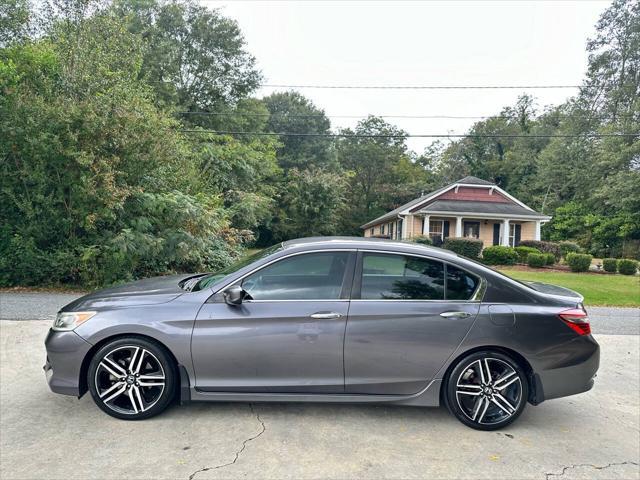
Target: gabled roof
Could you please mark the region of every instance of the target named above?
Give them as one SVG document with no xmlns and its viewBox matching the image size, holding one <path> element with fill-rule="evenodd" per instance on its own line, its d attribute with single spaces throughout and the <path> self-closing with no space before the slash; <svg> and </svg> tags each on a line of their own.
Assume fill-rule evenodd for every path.
<svg viewBox="0 0 640 480">
<path fill-rule="evenodd" d="M 439 212 L 488 214 L 507 215 L 511 215 L 521 217 L 547 217 L 539 213 L 512 203 L 485 202 L 479 201 L 457 200 L 436 200 L 419 211 L 428 212 Z"/>
<path fill-rule="evenodd" d="M 477 177 L 471 176 L 467 176 L 463 178 L 454 183 L 456 184 L 477 185 L 486 185 L 490 186 L 492 185 L 496 185 L 495 183 L 481 179 Z"/>
<path fill-rule="evenodd" d="M 475 213 L 500 214 L 500 209 L 508 209 L 503 205 L 511 205 L 513 212 L 506 212 L 502 213 L 523 216 L 539 217 L 550 218 L 535 211 L 504 191 L 494 183 L 472 176 L 466 176 L 458 181 L 427 194 L 412 200 L 389 212 L 359 227 L 365 229 L 375 225 L 396 219 L 400 215 L 409 213 L 408 210 L 425 203 L 443 193 L 459 185 L 473 185 L 493 187 L 515 203 L 513 204 L 503 204 L 499 207 L 497 202 L 485 202 L 453 200 L 437 200 L 424 209 L 426 211 L 460 212 L 473 213 L 475 210 L 468 210 L 475 204 L 479 204 L 490 203 L 490 205 L 477 205 L 476 208 L 484 211 L 479 211 Z M 452 208 L 452 204 L 448 202 L 457 202 L 458 210 L 452 210 L 447 209 L 439 210 L 431 207 L 435 204 L 439 204 L 446 208 Z"/>
</svg>

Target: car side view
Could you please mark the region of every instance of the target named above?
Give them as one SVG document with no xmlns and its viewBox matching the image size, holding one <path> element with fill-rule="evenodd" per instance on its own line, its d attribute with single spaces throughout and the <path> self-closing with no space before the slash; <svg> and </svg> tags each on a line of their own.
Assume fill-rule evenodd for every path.
<svg viewBox="0 0 640 480">
<path fill-rule="evenodd" d="M 138 420 L 160 414 L 172 401 L 269 401 L 375 403 L 420 406 L 446 406 L 462 423 L 479 430 L 495 430 L 515 421 L 528 403 L 536 405 L 543 401 L 583 392 L 592 388 L 599 363 L 599 346 L 592 336 L 580 294 L 547 284 L 524 284 L 449 251 L 408 243 L 362 238 L 330 237 L 300 239 L 275 245 L 216 273 L 152 278 L 86 295 L 61 309 L 46 339 L 47 358 L 44 368 L 50 388 L 58 393 L 80 397 L 88 391 L 99 408 L 116 418 Z"/>
</svg>

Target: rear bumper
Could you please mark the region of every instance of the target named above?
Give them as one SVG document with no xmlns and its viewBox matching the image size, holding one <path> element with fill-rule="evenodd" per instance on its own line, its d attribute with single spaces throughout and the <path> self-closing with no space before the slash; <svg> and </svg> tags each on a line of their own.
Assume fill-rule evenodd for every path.
<svg viewBox="0 0 640 480">
<path fill-rule="evenodd" d="M 582 393 L 591 389 L 594 385 L 600 361 L 600 347 L 591 335 L 578 337 L 567 344 L 557 347 L 551 352 L 545 352 L 545 357 L 552 359 L 541 368 L 536 369 L 535 375 L 536 379 L 536 403 L 546 400 Z"/>
<path fill-rule="evenodd" d="M 75 396 L 79 396 L 80 392 L 79 386 L 82 363 L 86 355 L 92 346 L 73 331 L 67 332 L 62 332 L 54 331 L 50 329 L 45 341 L 47 355 L 44 367 L 45 375 L 48 384 L 51 390 L 56 393 Z"/>
</svg>

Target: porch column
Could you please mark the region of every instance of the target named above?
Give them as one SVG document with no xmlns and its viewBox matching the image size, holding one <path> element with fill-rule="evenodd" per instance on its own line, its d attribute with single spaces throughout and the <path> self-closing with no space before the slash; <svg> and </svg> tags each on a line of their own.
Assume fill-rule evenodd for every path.
<svg viewBox="0 0 640 480">
<path fill-rule="evenodd" d="M 534 238 L 537 242 L 538 241 L 541 239 L 541 220 L 540 222 L 539 220 L 535 222 L 535 234 Z"/>
<path fill-rule="evenodd" d="M 408 215 L 407 216 L 401 217 L 403 219 L 402 224 L 402 228 L 401 235 L 400 239 L 407 239 L 408 237 L 408 232 L 409 222 L 412 217 Z"/>
<path fill-rule="evenodd" d="M 424 236 L 428 236 L 429 234 L 429 229 L 430 215 L 425 215 L 423 218 L 422 235 Z"/>
<path fill-rule="evenodd" d="M 458 237 L 462 237 L 462 217 L 458 216 L 457 218 L 456 216 L 456 232 L 455 236 Z"/>
<path fill-rule="evenodd" d="M 502 227 L 502 240 L 501 245 L 505 246 L 509 246 L 509 238 L 510 228 L 509 219 L 504 219 Z"/>
</svg>

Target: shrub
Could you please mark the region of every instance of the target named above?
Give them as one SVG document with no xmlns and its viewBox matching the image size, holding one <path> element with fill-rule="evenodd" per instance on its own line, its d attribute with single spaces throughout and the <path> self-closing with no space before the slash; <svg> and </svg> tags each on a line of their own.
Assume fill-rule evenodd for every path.
<svg viewBox="0 0 640 480">
<path fill-rule="evenodd" d="M 505 246 L 492 246 L 485 249 L 482 253 L 484 262 L 491 265 L 512 265 L 518 260 L 518 255 L 514 248 Z"/>
<path fill-rule="evenodd" d="M 588 271 L 593 257 L 587 254 L 573 253 L 568 253 L 566 259 L 568 265 L 573 272 L 584 272 Z"/>
<path fill-rule="evenodd" d="M 536 253 L 530 253 L 527 257 L 527 263 L 530 267 L 539 268 L 544 267 L 546 263 L 547 258 L 545 257 L 550 254 Z"/>
<path fill-rule="evenodd" d="M 521 241 L 519 245 L 522 246 L 532 247 L 537 249 L 543 253 L 553 253 L 557 261 L 561 258 L 560 246 L 557 243 L 545 241 L 525 240 L 526 241 Z"/>
<path fill-rule="evenodd" d="M 521 263 L 527 263 L 527 258 L 529 254 L 538 254 L 542 253 L 541 251 L 535 248 L 526 246 L 517 246 L 519 247 L 515 247 L 515 250 L 518 255 L 518 262 Z"/>
<path fill-rule="evenodd" d="M 577 243 L 569 241 L 560 241 L 559 244 L 560 253 L 563 258 L 566 258 L 569 253 L 581 253 L 582 251 L 581 247 Z"/>
<path fill-rule="evenodd" d="M 612 273 L 616 273 L 618 260 L 614 258 L 604 258 L 603 261 L 603 267 L 606 272 Z"/>
<path fill-rule="evenodd" d="M 551 253 L 543 253 L 543 254 L 545 257 L 545 264 L 548 265 L 554 265 L 556 261 L 555 255 L 554 255 Z"/>
<path fill-rule="evenodd" d="M 443 248 L 450 250 L 464 257 L 475 259 L 479 258 L 481 252 L 483 247 L 483 243 L 482 240 L 471 238 L 461 238 L 458 237 L 454 238 L 446 238 L 443 244 Z"/>
<path fill-rule="evenodd" d="M 412 238 L 411 237 L 411 241 L 421 244 L 426 245 L 431 245 L 433 244 L 432 239 L 426 236 L 417 236 Z"/>
<path fill-rule="evenodd" d="M 638 266 L 636 261 L 631 259 L 619 259 L 617 262 L 618 273 L 625 275 L 634 275 L 636 272 Z"/>
</svg>

